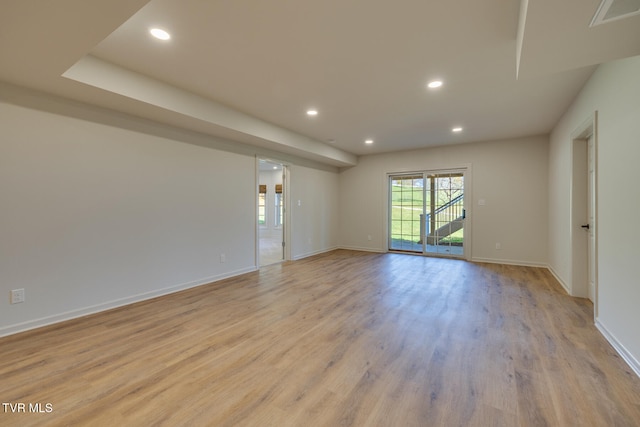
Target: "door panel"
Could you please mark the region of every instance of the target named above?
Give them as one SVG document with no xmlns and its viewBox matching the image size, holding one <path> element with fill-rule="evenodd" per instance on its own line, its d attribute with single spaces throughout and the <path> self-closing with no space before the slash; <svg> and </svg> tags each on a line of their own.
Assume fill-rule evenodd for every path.
<svg viewBox="0 0 640 427">
<path fill-rule="evenodd" d="M 426 253 L 431 253 L 462 256 L 464 252 L 464 175 L 460 173 L 440 173 L 428 175 L 430 199 L 429 209 L 427 213 L 427 221 L 428 227 L 425 234 L 427 244 L 425 248 Z"/>
<path fill-rule="evenodd" d="M 588 222 L 589 226 L 588 233 L 588 286 L 589 284 L 588 295 L 589 299 L 594 303 L 596 296 L 596 279 L 595 234 L 596 230 L 595 215 L 596 208 L 595 201 L 595 190 L 596 186 L 595 173 L 595 153 L 593 135 L 588 140 L 588 200 Z"/>
<path fill-rule="evenodd" d="M 390 231 L 389 248 L 395 250 L 417 252 L 422 252 L 421 231 L 421 219 L 424 213 L 424 179 L 422 174 L 411 175 L 391 176 L 390 181 Z"/>
</svg>

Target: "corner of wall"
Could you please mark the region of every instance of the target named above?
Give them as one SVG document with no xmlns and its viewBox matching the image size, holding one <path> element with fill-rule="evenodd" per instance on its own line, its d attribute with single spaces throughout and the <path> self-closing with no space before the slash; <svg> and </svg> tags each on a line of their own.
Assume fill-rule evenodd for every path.
<svg viewBox="0 0 640 427">
<path fill-rule="evenodd" d="M 560 284 L 567 293 L 567 294 L 571 296 L 571 288 L 557 273 L 552 266 L 548 265 L 547 264 L 547 268 L 553 276 Z"/>
<path fill-rule="evenodd" d="M 597 328 L 607 340 L 614 348 L 620 355 L 638 377 L 640 377 L 640 361 L 634 357 L 632 353 L 606 328 L 599 318 L 597 318 L 595 324 Z"/>
</svg>

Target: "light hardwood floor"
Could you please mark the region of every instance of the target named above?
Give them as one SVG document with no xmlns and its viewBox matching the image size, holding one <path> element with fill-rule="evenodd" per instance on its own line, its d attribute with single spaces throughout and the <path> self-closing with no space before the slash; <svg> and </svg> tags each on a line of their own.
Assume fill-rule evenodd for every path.
<svg viewBox="0 0 640 427">
<path fill-rule="evenodd" d="M 340 250 L 298 261 L 273 265 L 253 273 L 57 325 L 0 339 L 0 401 L 13 403 L 51 403 L 52 413 L 12 413 L 0 410 L 0 425 L 180 426 L 640 426 L 640 381 L 593 326 L 591 303 L 568 297 L 546 269 L 485 264 L 396 254 L 374 254 Z"/>
<path fill-rule="evenodd" d="M 260 236 L 259 243 L 259 266 L 265 266 L 277 263 L 282 262 L 284 257 L 282 242 L 283 240 L 281 236 Z"/>
</svg>

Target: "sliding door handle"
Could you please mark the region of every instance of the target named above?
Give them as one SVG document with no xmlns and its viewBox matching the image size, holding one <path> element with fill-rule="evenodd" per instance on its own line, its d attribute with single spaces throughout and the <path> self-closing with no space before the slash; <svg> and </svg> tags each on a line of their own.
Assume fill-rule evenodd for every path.
<svg viewBox="0 0 640 427">
<path fill-rule="evenodd" d="M 581 228 L 588 230 L 590 229 L 590 225 L 588 224 L 584 224 L 586 225 L 581 225 Z"/>
</svg>

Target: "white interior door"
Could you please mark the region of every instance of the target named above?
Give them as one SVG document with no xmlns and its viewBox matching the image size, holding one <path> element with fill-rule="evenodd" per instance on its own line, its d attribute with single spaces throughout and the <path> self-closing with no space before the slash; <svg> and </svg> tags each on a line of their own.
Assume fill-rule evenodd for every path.
<svg viewBox="0 0 640 427">
<path fill-rule="evenodd" d="M 588 227 L 588 283 L 589 287 L 588 292 L 589 299 L 594 303 L 596 298 L 596 255 L 595 257 L 596 243 L 595 239 L 596 233 L 596 227 L 595 214 L 596 210 L 595 195 L 596 184 L 595 173 L 595 150 L 593 135 L 588 138 Z"/>
</svg>

